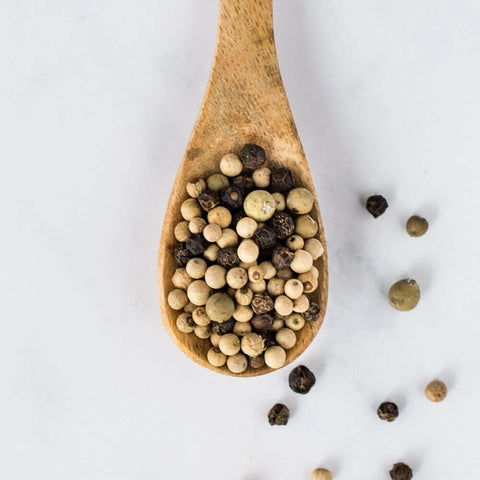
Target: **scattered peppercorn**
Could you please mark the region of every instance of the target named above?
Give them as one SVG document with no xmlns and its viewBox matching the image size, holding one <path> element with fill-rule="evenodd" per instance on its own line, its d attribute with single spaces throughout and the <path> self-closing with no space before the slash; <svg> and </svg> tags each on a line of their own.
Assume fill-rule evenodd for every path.
<svg viewBox="0 0 480 480">
<path fill-rule="evenodd" d="M 317 468 L 311 473 L 310 480 L 332 480 L 332 473 L 328 470 L 324 468 Z"/>
<path fill-rule="evenodd" d="M 203 210 L 207 212 L 211 210 L 215 207 L 219 205 L 220 201 L 218 192 L 211 190 L 206 190 L 201 193 L 197 199 L 199 203 Z"/>
<path fill-rule="evenodd" d="M 235 210 L 242 207 L 243 201 L 244 199 L 242 189 L 240 186 L 234 184 L 228 186 L 220 191 L 220 200 L 221 204 L 231 209 L 231 210 Z"/>
<path fill-rule="evenodd" d="M 290 412 L 287 406 L 281 403 L 277 403 L 269 410 L 268 415 L 268 420 L 270 425 L 287 425 L 290 416 Z"/>
<path fill-rule="evenodd" d="M 413 472 L 411 468 L 407 465 L 401 462 L 393 465 L 393 466 L 389 473 L 392 480 L 410 480 L 413 476 Z"/>
<path fill-rule="evenodd" d="M 375 218 L 379 217 L 381 215 L 385 212 L 388 207 L 388 204 L 385 198 L 381 195 L 375 195 L 369 197 L 366 202 L 366 208 L 369 213 Z"/>
<path fill-rule="evenodd" d="M 292 370 L 289 375 L 289 386 L 295 393 L 304 394 L 308 393 L 314 385 L 316 381 L 315 375 L 305 366 L 301 365 Z"/>
<path fill-rule="evenodd" d="M 379 405 L 377 412 L 380 419 L 390 422 L 394 421 L 398 417 L 399 411 L 398 413 L 398 408 L 396 404 L 392 402 L 384 402 Z"/>
<path fill-rule="evenodd" d="M 408 311 L 414 308 L 418 304 L 420 297 L 420 290 L 416 281 L 412 279 L 404 279 L 395 283 L 390 289 L 388 295 L 388 299 L 391 306 L 397 310 L 402 311 Z"/>
<path fill-rule="evenodd" d="M 282 167 L 277 169 L 273 170 L 271 176 L 270 183 L 272 190 L 282 193 L 286 193 L 287 192 L 295 187 L 295 181 L 292 172 L 287 168 Z"/>
<path fill-rule="evenodd" d="M 246 170 L 254 170 L 260 167 L 265 163 L 266 159 L 265 152 L 263 148 L 257 145 L 253 144 L 245 144 L 242 149 L 239 156 L 241 161 L 242 161 L 243 165 Z"/>
<path fill-rule="evenodd" d="M 256 230 L 253 236 L 253 239 L 261 249 L 268 249 L 275 246 L 276 242 L 277 236 L 274 230 L 268 226 L 265 225 L 260 228 Z"/>
<path fill-rule="evenodd" d="M 443 401 L 447 394 L 447 385 L 443 382 L 438 380 L 434 380 L 427 385 L 425 389 L 425 394 L 428 399 L 433 402 L 438 402 Z"/>
<path fill-rule="evenodd" d="M 424 218 L 414 215 L 409 218 L 406 223 L 406 230 L 409 235 L 413 237 L 419 237 L 425 234 L 429 226 L 427 220 Z"/>
<path fill-rule="evenodd" d="M 293 218 L 288 213 L 284 212 L 276 212 L 273 216 L 271 222 L 274 230 L 278 238 L 285 239 L 294 233 L 295 229 L 295 224 Z"/>
<path fill-rule="evenodd" d="M 276 269 L 279 270 L 289 267 L 292 262 L 294 257 L 294 253 L 285 246 L 278 246 L 273 250 L 272 257 L 272 262 Z"/>
</svg>

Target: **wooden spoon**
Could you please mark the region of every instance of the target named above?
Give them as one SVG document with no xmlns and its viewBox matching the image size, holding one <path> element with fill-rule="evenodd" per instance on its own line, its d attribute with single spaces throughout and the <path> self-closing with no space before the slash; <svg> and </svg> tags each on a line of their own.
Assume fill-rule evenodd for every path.
<svg viewBox="0 0 480 480">
<path fill-rule="evenodd" d="M 215 57 L 207 89 L 201 109 L 172 190 L 165 217 L 158 258 L 158 282 L 162 317 L 165 328 L 183 352 L 200 365 L 223 374 L 246 377 L 259 375 L 274 371 L 267 366 L 257 369 L 249 368 L 241 374 L 233 374 L 225 366 L 220 368 L 212 367 L 206 359 L 206 354 L 211 345 L 209 339 L 201 339 L 192 334 L 181 333 L 176 326 L 176 318 L 179 313 L 170 308 L 166 299 L 169 291 L 173 288 L 171 279 L 176 267 L 173 252 L 177 243 L 174 237 L 174 227 L 181 220 L 180 205 L 187 197 L 185 186 L 187 182 L 219 171 L 219 162 L 222 156 L 230 152 L 238 152 L 245 143 L 254 143 L 263 147 L 270 162 L 288 167 L 293 171 L 298 184 L 310 189 L 316 198 L 313 182 L 283 86 L 276 55 L 273 31 L 272 0 L 220 0 L 220 13 Z M 326 308 L 328 283 L 327 257 L 326 252 L 315 264 L 319 270 L 319 287 L 310 297 L 321 306 L 320 319 L 315 322 L 308 322 L 299 333 L 296 345 L 287 352 L 287 364 L 295 360 L 311 342 L 321 326 Z M 319 240 L 326 246 L 318 203 L 316 199 L 311 214 L 319 223 Z"/>
</svg>

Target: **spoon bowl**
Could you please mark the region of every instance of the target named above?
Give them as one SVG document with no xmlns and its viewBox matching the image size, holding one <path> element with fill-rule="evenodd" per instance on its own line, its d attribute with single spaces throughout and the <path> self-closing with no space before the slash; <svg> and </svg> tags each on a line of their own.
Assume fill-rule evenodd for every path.
<svg viewBox="0 0 480 480">
<path fill-rule="evenodd" d="M 167 293 L 174 288 L 171 280 L 176 268 L 173 252 L 177 244 L 174 235 L 175 225 L 181 220 L 180 205 L 188 197 L 185 188 L 188 182 L 219 171 L 219 164 L 221 157 L 230 152 L 238 153 L 244 144 L 251 143 L 260 145 L 265 150 L 269 165 L 283 166 L 291 169 L 299 185 L 306 187 L 314 194 L 315 200 L 311 216 L 317 220 L 319 227 L 318 238 L 326 248 L 326 243 L 315 189 L 284 89 L 280 74 L 275 48 L 273 33 L 272 0 L 220 0 L 220 13 L 215 58 L 203 103 L 185 154 L 178 171 L 169 200 L 160 243 L 158 262 L 158 283 L 162 318 L 165 328 L 181 350 L 198 364 L 222 374 L 244 377 L 256 376 L 275 371 L 266 365 L 257 369 L 249 367 L 244 372 L 237 374 L 230 372 L 226 366 L 217 368 L 208 363 L 206 355 L 211 345 L 209 339 L 200 339 L 194 335 L 181 332 L 175 327 L 178 313 L 167 304 Z M 286 365 L 295 360 L 309 345 L 321 326 L 325 313 L 328 291 L 327 249 L 314 264 L 319 269 L 319 282 L 317 290 L 310 295 L 311 299 L 319 304 L 321 309 L 320 318 L 314 322 L 307 322 L 299 333 L 296 345 L 287 351 Z"/>
</svg>

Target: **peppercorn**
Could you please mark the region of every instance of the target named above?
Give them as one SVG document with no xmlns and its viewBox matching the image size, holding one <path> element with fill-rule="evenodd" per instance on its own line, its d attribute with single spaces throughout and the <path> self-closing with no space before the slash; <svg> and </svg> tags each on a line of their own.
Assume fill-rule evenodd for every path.
<svg viewBox="0 0 480 480">
<path fill-rule="evenodd" d="M 255 357 L 263 352 L 265 342 L 262 336 L 256 333 L 250 333 L 245 334 L 241 340 L 241 350 L 247 355 L 251 357 Z"/>
<path fill-rule="evenodd" d="M 262 314 L 254 316 L 251 321 L 253 328 L 259 332 L 267 332 L 271 330 L 273 325 L 274 320 L 273 316 L 267 313 L 263 314 Z"/>
<path fill-rule="evenodd" d="M 389 473 L 392 480 L 410 480 L 413 476 L 413 472 L 411 468 L 407 465 L 401 462 L 393 465 L 393 466 Z"/>
<path fill-rule="evenodd" d="M 174 275 L 172 277 L 172 283 L 174 287 L 186 290 L 190 284 L 193 280 L 187 273 L 185 268 L 177 268 L 175 271 Z"/>
<path fill-rule="evenodd" d="M 290 349 L 295 345 L 297 340 L 296 335 L 294 331 L 288 328 L 280 328 L 276 333 L 275 337 L 278 344 L 282 347 L 286 349 Z"/>
<path fill-rule="evenodd" d="M 210 224 L 206 225 L 202 232 L 205 239 L 209 242 L 216 242 L 222 235 L 222 230 L 220 226 L 216 224 Z"/>
<path fill-rule="evenodd" d="M 207 359 L 210 364 L 215 367 L 221 367 L 226 364 L 227 357 L 224 353 L 219 350 L 218 348 L 213 347 L 208 350 L 207 355 Z"/>
<path fill-rule="evenodd" d="M 210 288 L 215 289 L 219 289 L 223 288 L 226 284 L 226 269 L 219 265 L 212 265 L 206 269 L 204 276 L 205 277 L 205 281 Z"/>
<path fill-rule="evenodd" d="M 300 215 L 309 213 L 313 207 L 314 199 L 313 195 L 308 189 L 304 188 L 295 188 L 290 191 L 288 195 L 286 200 L 286 204 L 289 210 L 296 214 Z"/>
<path fill-rule="evenodd" d="M 254 188 L 255 184 L 251 173 L 247 172 L 245 172 L 233 178 L 232 183 L 239 186 L 243 189 L 244 192 L 248 191 Z"/>
<path fill-rule="evenodd" d="M 241 288 L 236 290 L 235 294 L 235 298 L 238 304 L 244 306 L 250 305 L 253 297 L 253 293 L 251 289 L 247 287 L 243 287 Z"/>
<path fill-rule="evenodd" d="M 271 222 L 273 228 L 278 238 L 283 239 L 287 238 L 288 236 L 292 235 L 295 230 L 295 224 L 293 219 L 288 213 L 284 212 L 276 212 L 273 216 Z"/>
<path fill-rule="evenodd" d="M 233 318 L 238 322 L 245 323 L 250 321 L 254 314 L 252 309 L 248 306 L 241 305 L 237 305 L 233 314 Z"/>
<path fill-rule="evenodd" d="M 265 344 L 264 348 L 267 349 L 273 346 L 277 346 L 276 335 L 276 331 L 273 331 L 273 325 L 271 331 L 263 332 L 261 332 L 262 337 L 264 338 Z"/>
<path fill-rule="evenodd" d="M 388 207 L 388 204 L 385 198 L 381 195 L 375 195 L 369 197 L 366 202 L 366 208 L 369 213 L 375 218 L 379 217 L 381 215 L 385 212 Z"/>
<path fill-rule="evenodd" d="M 301 314 L 297 313 L 292 313 L 286 317 L 285 322 L 286 326 L 291 329 L 295 331 L 299 331 L 300 330 L 304 327 L 305 323 L 305 319 L 304 318 Z"/>
<path fill-rule="evenodd" d="M 256 369 L 263 367 L 265 364 L 264 360 L 263 355 L 258 355 L 255 357 L 249 357 L 248 362 L 250 367 Z"/>
<path fill-rule="evenodd" d="M 277 403 L 270 409 L 267 415 L 268 419 L 270 425 L 287 425 L 289 419 L 290 413 L 289 409 L 283 404 Z"/>
<path fill-rule="evenodd" d="M 181 221 L 175 226 L 174 233 L 175 239 L 180 242 L 184 242 L 187 240 L 191 233 L 189 229 L 189 222 L 185 221 Z"/>
<path fill-rule="evenodd" d="M 219 197 L 219 193 L 216 191 L 210 190 L 206 190 L 200 194 L 197 200 L 203 210 L 207 212 L 219 205 L 220 202 Z"/>
<path fill-rule="evenodd" d="M 206 339 L 209 338 L 212 332 L 210 323 L 209 325 L 203 326 L 195 326 L 194 328 L 194 332 L 197 337 L 202 339 Z"/>
<path fill-rule="evenodd" d="M 277 246 L 273 251 L 271 259 L 272 262 L 277 271 L 285 268 L 289 267 L 292 262 L 294 257 L 294 253 L 284 246 Z"/>
<path fill-rule="evenodd" d="M 247 195 L 243 203 L 244 210 L 247 215 L 257 221 L 262 222 L 270 219 L 274 215 L 276 206 L 275 205 L 275 201 L 271 194 L 265 190 L 254 190 Z"/>
<path fill-rule="evenodd" d="M 236 323 L 235 319 L 231 318 L 231 319 L 225 321 L 221 323 L 213 321 L 211 323 L 211 327 L 213 332 L 218 335 L 223 335 L 232 332 L 235 324 Z"/>
<path fill-rule="evenodd" d="M 320 306 L 316 303 L 312 302 L 309 307 L 304 313 L 303 311 L 303 318 L 307 321 L 316 321 L 319 319 L 320 311 L 321 311 Z"/>
<path fill-rule="evenodd" d="M 209 318 L 213 321 L 219 322 L 220 323 L 231 318 L 235 309 L 234 303 L 232 299 L 228 294 L 224 293 L 215 293 L 207 300 L 205 309 Z"/>
<path fill-rule="evenodd" d="M 236 231 L 239 236 L 243 238 L 251 238 L 254 234 L 257 229 L 257 222 L 253 219 L 249 217 L 244 217 L 239 219 L 236 225 Z"/>
<path fill-rule="evenodd" d="M 174 255 L 176 261 L 179 265 L 184 266 L 187 264 L 190 259 L 194 256 L 190 251 L 185 248 L 185 244 L 181 243 L 175 248 Z"/>
<path fill-rule="evenodd" d="M 285 243 L 288 248 L 293 251 L 299 250 L 303 248 L 304 248 L 305 242 L 303 238 L 301 236 L 297 235 L 291 235 L 286 239 Z"/>
<path fill-rule="evenodd" d="M 187 294 L 188 298 L 193 304 L 197 306 L 201 306 L 205 305 L 210 295 L 211 291 L 210 287 L 202 280 L 195 280 L 188 286 L 187 290 Z"/>
<path fill-rule="evenodd" d="M 233 184 L 228 186 L 220 191 L 220 200 L 221 204 L 233 210 L 237 209 L 242 207 L 244 198 L 243 192 L 241 187 L 237 185 Z"/>
<path fill-rule="evenodd" d="M 305 241 L 304 250 L 310 253 L 312 257 L 313 260 L 316 260 L 322 256 L 324 252 L 324 248 L 322 244 L 318 239 L 314 238 L 310 238 Z"/>
<path fill-rule="evenodd" d="M 243 166 L 241 162 L 237 156 L 233 153 L 229 153 L 221 158 L 219 167 L 221 172 L 225 175 L 229 177 L 233 177 L 241 173 Z"/>
<path fill-rule="evenodd" d="M 243 165 L 246 170 L 254 170 L 260 167 L 265 163 L 266 157 L 265 152 L 263 148 L 257 145 L 253 144 L 245 144 L 241 150 L 239 157 Z"/>
<path fill-rule="evenodd" d="M 196 217 L 201 216 L 202 211 L 198 202 L 196 198 L 189 198 L 182 203 L 180 208 L 182 217 L 187 221 L 189 221 Z"/>
<path fill-rule="evenodd" d="M 290 279 L 285 282 L 284 289 L 285 295 L 289 297 L 290 299 L 294 300 L 300 297 L 303 293 L 303 284 L 297 279 Z"/>
<path fill-rule="evenodd" d="M 227 333 L 220 338 L 219 343 L 219 348 L 221 352 L 227 355 L 231 356 L 237 354 L 240 350 L 240 340 L 238 336 L 232 333 Z"/>
<path fill-rule="evenodd" d="M 290 372 L 289 377 L 289 385 L 292 390 L 296 393 L 303 394 L 307 394 L 314 385 L 316 381 L 315 375 L 305 366 L 301 365 L 295 368 Z"/>
<path fill-rule="evenodd" d="M 196 325 L 192 318 L 192 315 L 191 315 L 187 313 L 182 313 L 177 317 L 176 321 L 176 325 L 179 330 L 184 333 L 188 333 L 193 332 Z"/>
<path fill-rule="evenodd" d="M 313 260 L 311 254 L 305 250 L 300 249 L 294 252 L 294 257 L 289 267 L 296 273 L 302 274 L 310 271 L 313 265 Z"/>
<path fill-rule="evenodd" d="M 302 295 L 293 301 L 293 312 L 299 313 L 303 313 L 307 311 L 309 309 L 310 305 L 310 301 L 308 297 L 306 295 L 302 294 Z M 318 318 L 313 317 L 312 319 L 313 321 L 319 318 L 317 317 Z"/>
<path fill-rule="evenodd" d="M 328 470 L 324 468 L 317 468 L 311 472 L 310 480 L 332 480 L 332 473 Z"/>
<path fill-rule="evenodd" d="M 440 402 L 446 397 L 447 393 L 447 387 L 444 382 L 438 380 L 434 380 L 427 385 L 425 389 L 425 394 L 428 399 L 433 402 Z"/>
<path fill-rule="evenodd" d="M 210 210 L 207 215 L 208 222 L 211 224 L 218 224 L 222 229 L 227 228 L 230 224 L 232 219 L 232 215 L 228 209 L 222 206 L 217 206 Z"/>
<path fill-rule="evenodd" d="M 307 239 L 314 237 L 318 231 L 318 224 L 309 214 L 299 215 L 301 216 L 296 217 L 295 222 L 295 233 L 301 236 L 302 238 Z"/>
<path fill-rule="evenodd" d="M 217 191 L 221 190 L 229 185 L 229 181 L 227 177 L 224 175 L 220 173 L 216 173 L 211 175 L 207 178 L 207 186 L 209 190 Z"/>
<path fill-rule="evenodd" d="M 402 311 L 408 311 L 414 308 L 418 304 L 420 297 L 420 290 L 416 281 L 412 279 L 404 279 L 395 283 L 390 289 L 388 295 L 388 299 L 391 306 L 397 310 Z"/>
<path fill-rule="evenodd" d="M 209 245 L 208 241 L 204 238 L 202 234 L 196 234 L 188 238 L 186 242 L 186 249 L 194 256 L 202 255 Z"/>
<path fill-rule="evenodd" d="M 413 237 L 419 237 L 425 234 L 428 229 L 428 224 L 427 220 L 421 217 L 414 215 L 409 218 L 406 223 L 406 230 L 409 235 Z"/>
<path fill-rule="evenodd" d="M 227 228 L 223 229 L 222 234 L 218 240 L 217 241 L 217 245 L 221 248 L 234 247 L 238 245 L 238 236 L 234 230 L 230 228 Z"/>
<path fill-rule="evenodd" d="M 397 418 L 399 413 L 398 408 L 396 404 L 392 402 L 384 402 L 379 405 L 377 410 L 377 414 L 379 418 L 388 422 L 392 422 Z"/>
<path fill-rule="evenodd" d="M 266 167 L 262 167 L 260 168 L 255 170 L 253 173 L 252 177 L 257 188 L 266 188 L 269 186 L 271 173 L 270 169 Z"/>
<path fill-rule="evenodd" d="M 251 304 L 252 309 L 256 315 L 260 315 L 272 311 L 274 307 L 274 302 L 272 298 L 266 293 L 256 293 L 253 297 Z"/>
<path fill-rule="evenodd" d="M 251 239 L 243 239 L 239 245 L 237 249 L 237 254 L 241 262 L 247 263 L 251 263 L 256 261 L 258 257 L 259 253 L 259 248 L 255 242 Z"/>
<path fill-rule="evenodd" d="M 226 279 L 227 283 L 231 288 L 238 289 L 244 287 L 248 282 L 248 275 L 246 270 L 240 267 L 234 267 L 227 272 Z"/>
<path fill-rule="evenodd" d="M 292 172 L 287 168 L 282 167 L 277 169 L 273 170 L 271 175 L 270 184 L 273 191 L 284 193 L 289 191 L 295 187 L 295 181 Z"/>
<path fill-rule="evenodd" d="M 206 312 L 204 306 L 198 306 L 193 310 L 192 315 L 193 320 L 197 326 L 205 326 L 211 323 L 211 321 Z"/>
<path fill-rule="evenodd" d="M 218 253 L 221 249 L 215 244 L 210 244 L 206 250 L 204 252 L 203 256 L 208 260 L 214 263 L 217 259 Z"/>
<path fill-rule="evenodd" d="M 241 373 L 246 370 L 246 369 L 248 365 L 248 361 L 245 355 L 241 353 L 237 353 L 236 355 L 230 356 L 227 359 L 227 366 L 229 370 L 233 373 Z"/>
<path fill-rule="evenodd" d="M 237 254 L 236 248 L 232 247 L 229 247 L 222 249 L 218 252 L 217 261 L 220 265 L 228 269 L 238 266 L 240 264 L 240 260 Z"/>
<path fill-rule="evenodd" d="M 251 289 L 253 293 L 262 293 L 266 291 L 266 284 L 265 280 L 259 280 L 261 281 L 253 282 L 248 282 L 247 286 Z"/>
<path fill-rule="evenodd" d="M 252 332 L 252 327 L 250 323 L 251 322 L 242 322 L 236 321 L 233 329 L 233 333 L 240 337 L 243 337 L 248 334 Z"/>
<path fill-rule="evenodd" d="M 276 276 L 276 270 L 272 263 L 269 261 L 264 261 L 259 265 L 261 269 L 262 269 L 264 274 L 263 277 L 265 280 L 269 280 Z"/>
<path fill-rule="evenodd" d="M 263 271 L 259 265 L 252 265 L 248 270 L 248 277 L 250 282 L 254 283 L 259 282 L 263 280 Z"/>
<path fill-rule="evenodd" d="M 272 248 L 274 245 L 275 247 L 277 235 L 273 229 L 265 225 L 255 231 L 253 235 L 253 239 L 256 243 L 262 250 Z"/>
<path fill-rule="evenodd" d="M 285 198 L 283 194 L 279 192 L 274 192 L 276 193 L 272 193 L 272 195 L 275 201 L 276 205 L 276 211 L 283 211 L 286 207 L 286 202 Z"/>
<path fill-rule="evenodd" d="M 187 192 L 191 197 L 196 198 L 206 189 L 206 184 L 204 180 L 203 179 L 200 179 L 196 180 L 192 180 L 191 182 L 187 183 L 186 188 Z"/>
<path fill-rule="evenodd" d="M 276 345 L 266 349 L 264 355 L 264 359 L 267 366 L 274 369 L 282 367 L 285 363 L 286 359 L 286 354 L 285 350 L 281 347 Z"/>
<path fill-rule="evenodd" d="M 191 278 L 196 279 L 201 279 L 205 274 L 206 268 L 207 270 L 207 265 L 206 261 L 200 258 L 192 258 L 187 262 L 186 267 L 186 271 L 190 276 Z"/>
</svg>

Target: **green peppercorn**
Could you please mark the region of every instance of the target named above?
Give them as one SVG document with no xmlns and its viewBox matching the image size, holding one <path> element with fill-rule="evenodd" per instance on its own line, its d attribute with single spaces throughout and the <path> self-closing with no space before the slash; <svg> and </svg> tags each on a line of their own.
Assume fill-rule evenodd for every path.
<svg viewBox="0 0 480 480">
<path fill-rule="evenodd" d="M 269 219 L 274 215 L 276 206 L 275 200 L 270 193 L 264 190 L 254 190 L 247 195 L 243 204 L 245 213 L 250 217 L 257 221 L 263 222 Z"/>
<path fill-rule="evenodd" d="M 402 311 L 408 311 L 412 309 L 417 305 L 420 298 L 420 290 L 416 281 L 412 279 L 404 279 L 395 283 L 389 290 L 388 297 L 390 305 L 397 310 Z"/>
<path fill-rule="evenodd" d="M 427 220 L 421 217 L 414 215 L 409 218 L 406 223 L 406 230 L 409 235 L 413 237 L 419 237 L 425 234 L 428 229 L 428 224 Z"/>
<path fill-rule="evenodd" d="M 206 305 L 206 311 L 209 318 L 213 321 L 221 323 L 231 318 L 234 312 L 235 308 L 234 303 L 232 299 L 228 294 L 222 293 L 215 293 L 207 300 Z"/>
</svg>

